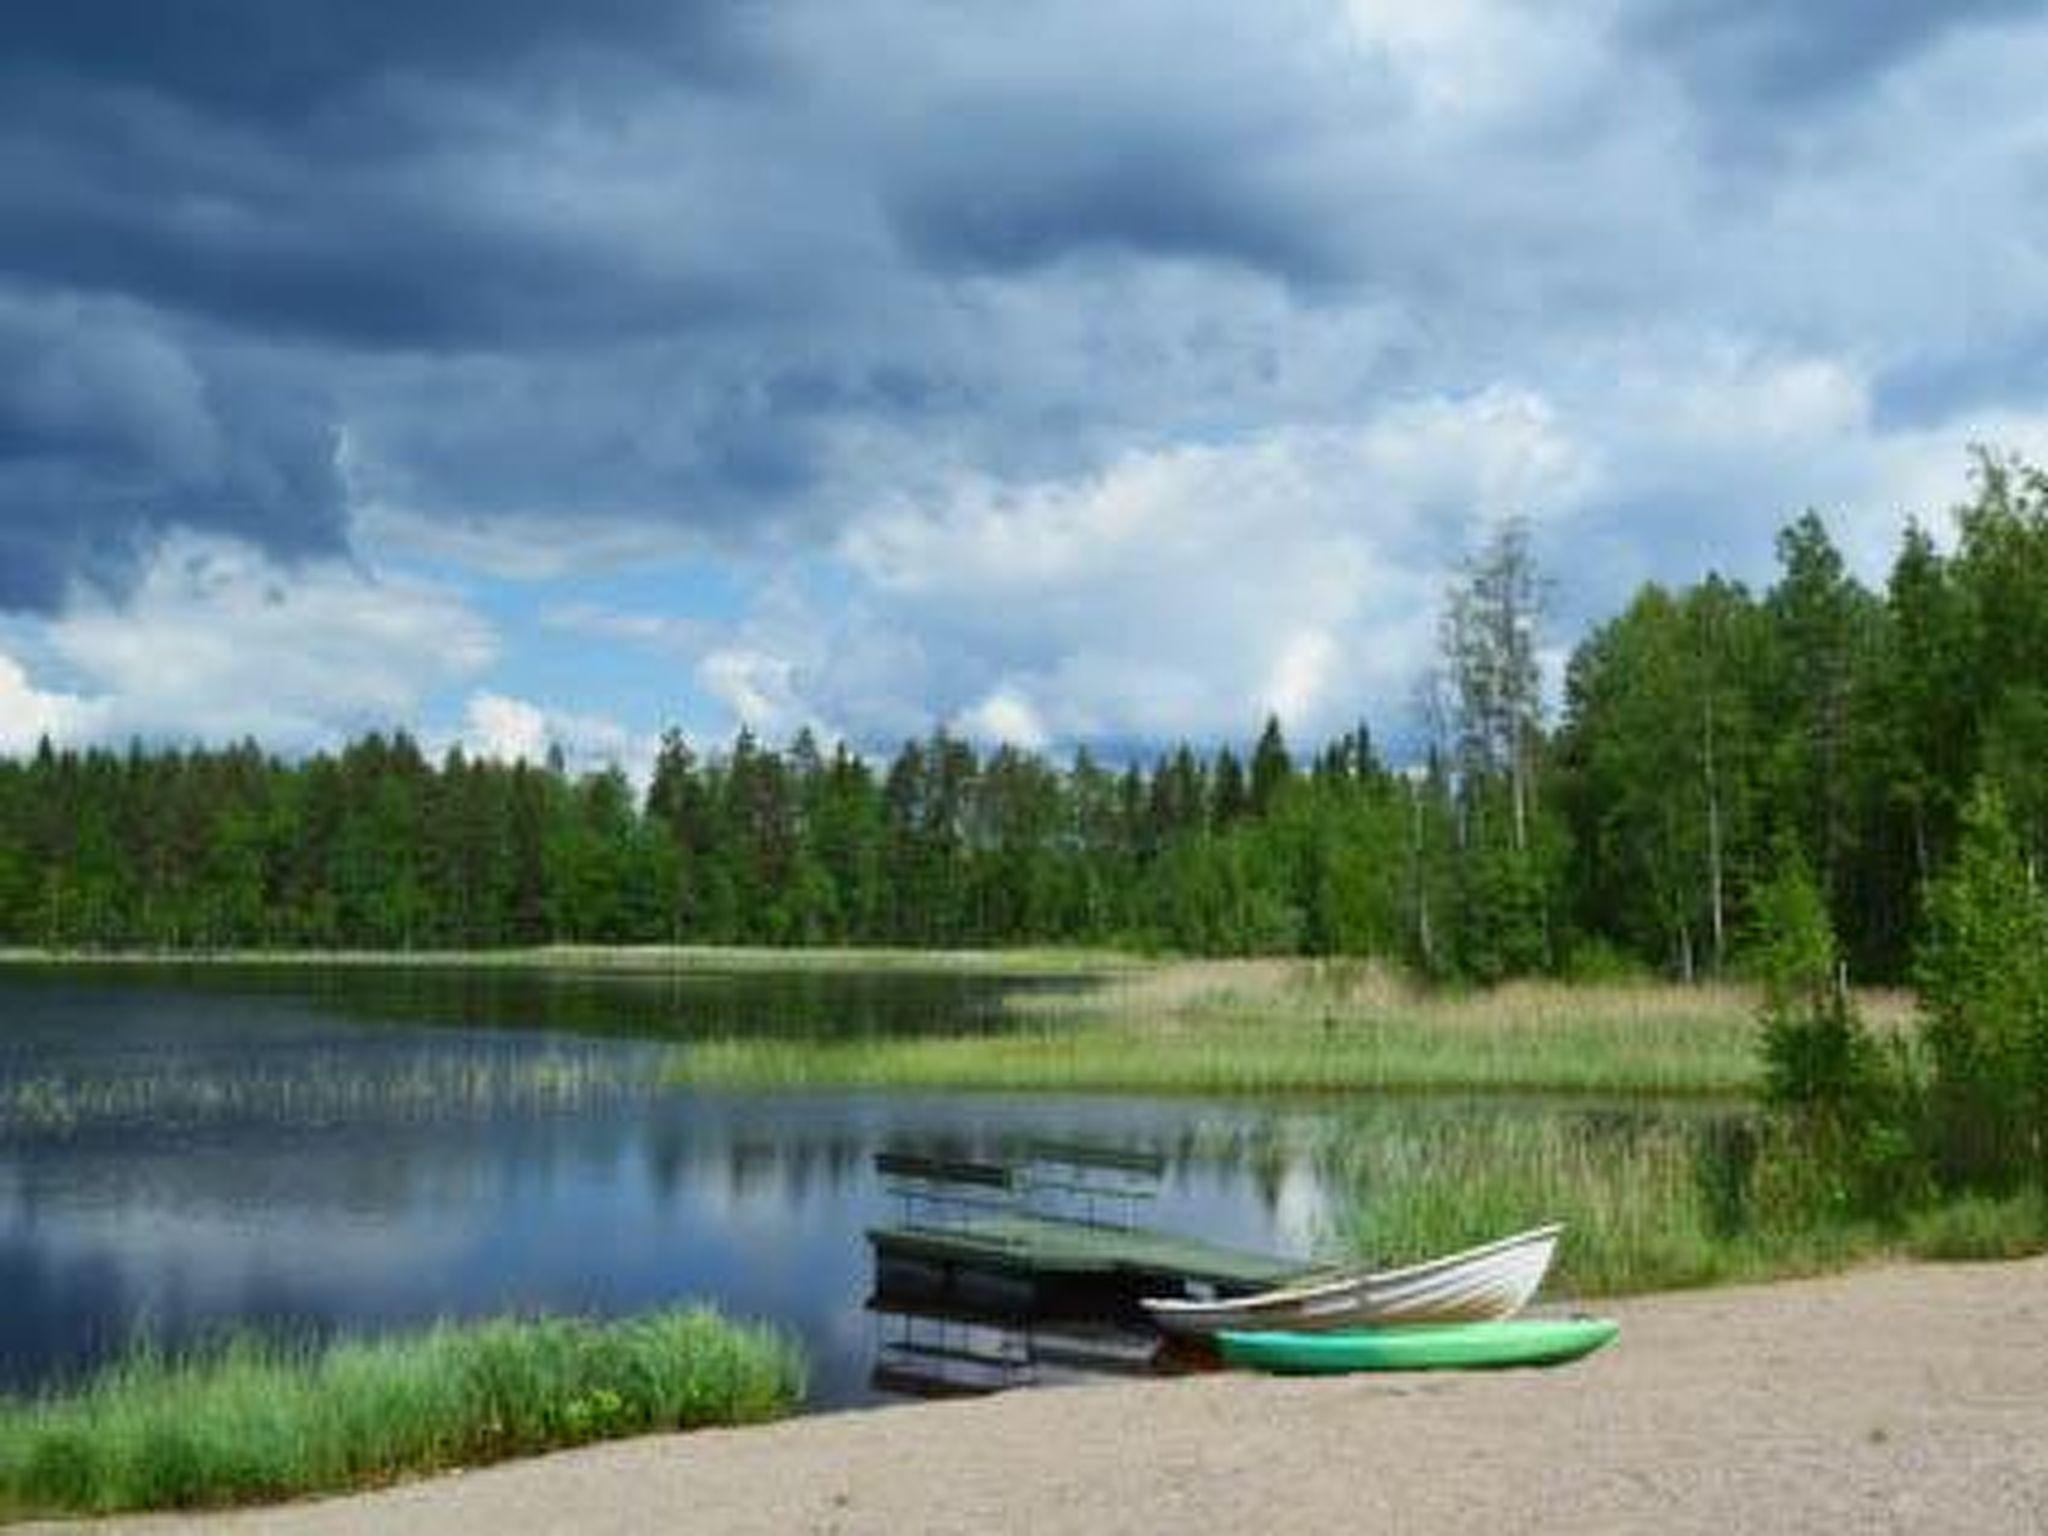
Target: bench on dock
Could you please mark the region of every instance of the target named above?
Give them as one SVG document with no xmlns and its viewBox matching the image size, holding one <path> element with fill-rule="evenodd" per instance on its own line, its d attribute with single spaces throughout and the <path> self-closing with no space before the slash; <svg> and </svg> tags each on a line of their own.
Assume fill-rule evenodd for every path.
<svg viewBox="0 0 2048 1536">
<path fill-rule="evenodd" d="M 876 1155 L 876 1166 L 890 1191 L 903 1201 L 903 1222 L 869 1231 L 877 1263 L 916 1266 L 947 1285 L 960 1274 L 992 1277 L 1040 1288 L 1087 1284 L 1115 1291 L 1130 1301 L 1143 1294 L 1198 1295 L 1257 1290 L 1281 1283 L 1302 1271 L 1300 1260 L 1238 1249 L 1141 1227 L 1134 1220 L 1137 1204 L 1155 1197 L 1165 1160 L 1148 1153 L 1041 1142 L 1021 1145 L 1014 1161 L 994 1162 L 891 1149 Z"/>
<path fill-rule="evenodd" d="M 1034 1140 L 1020 1145 L 1013 1160 L 1000 1162 L 887 1148 L 873 1160 L 887 1190 L 903 1203 L 905 1224 L 953 1228 L 986 1215 L 1024 1216 L 1124 1229 L 1134 1228 L 1137 1205 L 1155 1198 L 1166 1160 L 1158 1154 Z"/>
</svg>

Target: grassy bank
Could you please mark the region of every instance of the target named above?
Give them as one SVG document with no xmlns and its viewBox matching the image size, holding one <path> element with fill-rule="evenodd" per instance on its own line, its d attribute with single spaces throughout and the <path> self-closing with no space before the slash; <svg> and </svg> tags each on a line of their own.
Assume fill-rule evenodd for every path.
<svg viewBox="0 0 2048 1536">
<path fill-rule="evenodd" d="M 668 1068 L 672 1080 L 708 1085 L 770 1087 L 846 1085 L 965 1089 L 1108 1091 L 1237 1094 L 1444 1090 L 1705 1095 L 1749 1092 L 1760 1081 L 1754 995 L 1745 988 L 1521 983 L 1482 994 L 1439 994 L 1418 990 L 1372 966 L 1304 961 L 1173 962 L 1107 975 L 1092 989 L 1012 998 L 1018 1028 L 996 1036 L 804 1040 L 730 1039 L 679 1048 Z M 1888 997 L 1872 997 L 1872 1016 L 1896 1024 L 1906 1005 Z"/>
<path fill-rule="evenodd" d="M 803 1367 L 794 1347 L 767 1329 L 735 1325 L 708 1311 L 689 1309 L 611 1324 L 559 1319 L 442 1326 L 414 1336 L 295 1349 L 242 1337 L 188 1358 L 141 1350 L 72 1393 L 40 1400 L 0 1402 L 0 1515 L 226 1505 L 383 1484 L 407 1476 L 645 1431 L 761 1421 L 790 1411 L 803 1391 Z"/>
<path fill-rule="evenodd" d="M 2011 1258 L 2048 1249 L 2048 1207 L 2037 1194 L 1952 1201 L 1909 1212 L 1887 1225 L 1852 1216 L 1842 1190 L 1782 1123 L 1748 1112 L 1661 1116 L 1593 1109 L 1528 1113 L 1441 1113 L 1396 1105 L 1361 1113 L 1329 1130 L 1320 1152 L 1326 1174 L 1340 1193 L 1334 1247 L 1348 1254 L 1397 1261 L 1452 1251 L 1543 1220 L 1561 1220 L 1567 1227 L 1549 1289 L 1553 1296 L 1596 1296 L 1819 1273 L 1874 1258 Z"/>
<path fill-rule="evenodd" d="M 1091 986 L 1016 994 L 1007 1002 L 1015 1028 L 997 1035 L 713 1040 L 679 1049 L 664 1070 L 673 1082 L 752 1087 L 851 1086 L 1236 1094 L 1422 1090 L 1533 1091 L 1712 1095 L 1751 1092 L 1760 1081 L 1753 991 L 1745 987 L 1523 982 L 1476 994 L 1417 988 L 1375 964 L 1302 960 L 1175 961 L 1088 950 L 973 951 L 554 946 L 504 951 L 76 955 L 26 950 L 0 951 L 0 965 L 191 963 L 273 967 L 400 967 L 634 975 L 731 972 L 950 973 L 992 977 L 1069 977 Z M 1896 1027 L 1910 1010 L 1895 994 L 1870 994 L 1863 1009 L 1881 1028 Z"/>
</svg>

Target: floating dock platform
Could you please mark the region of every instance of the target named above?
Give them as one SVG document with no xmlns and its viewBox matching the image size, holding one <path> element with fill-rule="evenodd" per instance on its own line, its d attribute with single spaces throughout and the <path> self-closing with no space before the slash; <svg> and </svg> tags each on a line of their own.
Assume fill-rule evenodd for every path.
<svg viewBox="0 0 2048 1536">
<path fill-rule="evenodd" d="M 1136 1206 L 1152 1198 L 1164 1163 L 1152 1154 L 1038 1143 L 1026 1146 L 1020 1161 L 988 1162 L 890 1149 L 876 1156 L 877 1171 L 903 1205 L 902 1222 L 869 1229 L 879 1293 L 963 1302 L 1017 1312 L 1070 1311 L 1101 1316 L 1137 1313 L 1139 1299 L 1148 1296 L 1225 1296 L 1254 1292 L 1304 1277 L 1307 1268 L 1300 1259 L 1239 1249 L 1141 1226 L 1131 1219 Z"/>
<path fill-rule="evenodd" d="M 1178 1295 L 1202 1291 L 1225 1294 L 1267 1289 L 1301 1276 L 1306 1268 L 1300 1260 L 1242 1250 L 1157 1231 L 1015 1212 L 980 1215 L 954 1224 L 914 1224 L 870 1229 L 868 1235 L 878 1261 L 1063 1285 L 1091 1281 L 1130 1289 L 1134 1295 Z"/>
</svg>

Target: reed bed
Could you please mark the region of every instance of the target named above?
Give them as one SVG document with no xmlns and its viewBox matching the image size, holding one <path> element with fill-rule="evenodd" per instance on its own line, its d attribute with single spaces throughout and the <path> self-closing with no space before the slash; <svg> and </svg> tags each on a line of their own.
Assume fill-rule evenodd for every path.
<svg viewBox="0 0 2048 1536">
<path fill-rule="evenodd" d="M 805 1370 L 795 1346 L 768 1328 L 733 1324 L 709 1310 L 688 1308 L 607 1324 L 571 1319 L 511 1320 L 440 1326 L 414 1336 L 293 1346 L 241 1335 L 194 1354 L 174 1356 L 143 1346 L 75 1391 L 34 1400 L 0 1401 L 0 1514 L 97 1513 L 149 1508 L 221 1506 L 390 1483 L 404 1477 L 634 1433 L 756 1422 L 784 1415 L 802 1399 Z"/>
<path fill-rule="evenodd" d="M 316 1055 L 276 1069 L 201 1066 L 190 1070 L 104 1074 L 47 1073 L 0 1079 L 0 1136 L 71 1136 L 99 1126 L 148 1122 L 157 1126 L 258 1122 L 313 1126 L 346 1122 L 439 1120 L 517 1110 L 531 1112 L 593 1107 L 647 1092 L 651 1063 L 665 1059 L 659 1047 L 640 1051 L 560 1051 L 481 1058 L 453 1054 L 368 1067 L 344 1053 L 329 1060 Z"/>
<path fill-rule="evenodd" d="M 1688 1041 L 1644 1041 L 1601 1031 L 1565 1031 L 1539 1040 L 1486 1039 L 1447 1041 L 1424 1029 L 1390 1025 L 1339 1038 L 1276 1024 L 1254 1032 L 1237 1029 L 1186 1030 L 1167 1036 L 1132 1030 L 1077 1027 L 1067 1032 L 995 1036 L 802 1042 L 730 1039 L 676 1049 L 663 1072 L 671 1084 L 760 1088 L 849 1086 L 968 1090 L 1254 1095 L 1480 1090 L 1569 1093 L 1727 1094 L 1754 1086 L 1754 1064 Z"/>
<path fill-rule="evenodd" d="M 1970 1196 L 1912 1210 L 1887 1223 L 1859 1216 L 1839 1182 L 1783 1121 L 1749 1111 L 1662 1115 L 1631 1109 L 1446 1114 L 1408 1113 L 1395 1106 L 1363 1114 L 1328 1131 L 1321 1155 L 1326 1174 L 1340 1193 L 1332 1245 L 1355 1256 L 1396 1263 L 1462 1248 L 1544 1220 L 1567 1225 L 1549 1290 L 1553 1296 L 1595 1296 L 1821 1273 L 1873 1258 L 1994 1259 L 2019 1257 L 2048 1249 L 2048 1203 L 2033 1193 L 1997 1199 Z"/>
<path fill-rule="evenodd" d="M 1557 1294 L 1591 1296 L 1818 1272 L 1885 1250 L 1890 1236 L 1868 1225 L 1836 1218 L 1765 1123 L 1740 1115 L 1691 1118 L 1594 1113 L 1469 1115 L 1398 1125 L 1360 1124 L 1334 1132 L 1328 1159 L 1348 1197 L 1338 1218 L 1338 1240 L 1353 1253 L 1397 1260 L 1456 1250 L 1545 1220 L 1567 1225 L 1550 1288 Z"/>
<path fill-rule="evenodd" d="M 664 1070 L 669 1081 L 736 1086 L 898 1086 L 919 1088 L 1249 1094 L 1472 1090 L 1589 1094 L 1726 1095 L 1752 1093 L 1761 1083 L 1754 992 L 1734 985 L 1516 983 L 1487 992 L 1431 992 L 1377 966 L 1358 962 L 1254 960 L 1170 963 L 1103 975 L 1092 988 L 1018 993 L 1005 1002 L 1016 1028 L 992 1034 L 825 1040 L 720 1039 L 680 1048 Z M 1881 1029 L 1902 1028 L 1911 1006 L 1893 994 L 1869 994 L 1863 1005 Z"/>
</svg>

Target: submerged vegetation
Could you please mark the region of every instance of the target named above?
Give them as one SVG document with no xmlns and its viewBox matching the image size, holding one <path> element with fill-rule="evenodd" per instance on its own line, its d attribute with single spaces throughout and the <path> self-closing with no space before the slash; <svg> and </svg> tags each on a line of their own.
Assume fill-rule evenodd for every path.
<svg viewBox="0 0 2048 1536">
<path fill-rule="evenodd" d="M 0 1074 L 0 1139 L 17 1134 L 62 1136 L 112 1125 L 145 1123 L 161 1127 L 260 1122 L 309 1128 L 343 1122 L 380 1123 L 591 1107 L 645 1094 L 659 1047 L 631 1053 L 548 1048 L 491 1057 L 459 1052 L 428 1053 L 396 1065 L 369 1067 L 347 1053 L 304 1052 L 282 1067 L 242 1065 L 119 1072 Z"/>
<path fill-rule="evenodd" d="M 226 1505 L 387 1483 L 403 1477 L 645 1431 L 755 1422 L 786 1414 L 801 1398 L 805 1371 L 793 1346 L 769 1329 L 733 1324 L 706 1310 L 678 1310 L 610 1324 L 561 1319 L 445 1325 L 415 1336 L 293 1347 L 240 1336 L 195 1354 L 171 1357 L 144 1346 L 73 1391 L 36 1400 L 0 1401 L 0 1515 Z"/>
</svg>

